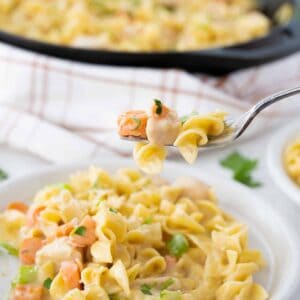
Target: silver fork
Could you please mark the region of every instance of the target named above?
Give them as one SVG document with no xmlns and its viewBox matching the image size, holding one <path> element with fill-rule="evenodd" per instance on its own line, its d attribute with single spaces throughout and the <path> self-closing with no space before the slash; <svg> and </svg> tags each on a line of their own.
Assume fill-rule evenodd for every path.
<svg viewBox="0 0 300 300">
<path fill-rule="evenodd" d="M 265 109 L 271 105 L 275 103 L 300 93 L 300 87 L 290 89 L 284 90 L 277 93 L 271 95 L 265 98 L 260 101 L 249 110 L 243 114 L 239 118 L 233 119 L 229 119 L 225 121 L 225 130 L 223 134 L 219 136 L 215 137 L 209 136 L 209 140 L 207 144 L 199 147 L 204 150 L 214 148 L 224 147 L 228 145 L 240 137 L 246 130 L 258 114 Z M 122 137 L 122 139 L 129 141 L 135 142 L 148 141 L 140 138 L 128 137 Z M 169 146 L 174 146 L 172 145 L 166 145 Z"/>
</svg>

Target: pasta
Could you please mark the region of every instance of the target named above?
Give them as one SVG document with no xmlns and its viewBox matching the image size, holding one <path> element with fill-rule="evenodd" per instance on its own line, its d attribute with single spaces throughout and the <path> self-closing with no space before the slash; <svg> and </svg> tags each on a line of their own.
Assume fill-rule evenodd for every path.
<svg viewBox="0 0 300 300">
<path fill-rule="evenodd" d="M 99 168 L 91 167 L 90 170 L 78 172 L 70 177 L 70 181 L 66 184 L 52 185 L 44 188 L 36 194 L 28 210 L 18 211 L 16 205 L 8 207 L 0 216 L 3 221 L 10 215 L 18 216 L 17 229 L 5 234 L 5 242 L 18 247 L 21 263 L 20 271 L 11 294 L 11 299 L 52 300 L 109 300 L 113 299 L 130 300 L 156 299 L 169 300 L 266 300 L 269 294 L 253 278 L 253 274 L 259 271 L 265 264 L 260 252 L 249 248 L 247 226 L 243 225 L 221 210 L 212 189 L 196 179 L 187 177 L 179 179 L 172 183 L 152 179 L 133 169 L 122 169 L 111 175 Z M 74 209 L 71 214 L 63 208 L 68 205 L 84 208 L 84 215 L 80 210 Z M 57 217 L 44 217 L 50 212 Z M 37 240 L 42 241 L 37 248 Z"/>
<path fill-rule="evenodd" d="M 287 147 L 284 152 L 283 158 L 284 162 L 284 165 L 287 172 L 290 177 L 296 184 L 300 186 L 300 138 L 298 138 L 289 145 Z"/>
<path fill-rule="evenodd" d="M 194 112 L 190 115 L 179 119 L 176 112 L 162 104 L 160 100 L 154 100 L 153 106 L 149 115 L 145 112 L 141 111 L 130 111 L 122 114 L 118 120 L 119 134 L 124 137 L 130 137 L 139 138 L 143 140 L 146 139 L 148 143 L 144 142 L 137 143 L 134 149 L 133 157 L 141 170 L 148 174 L 153 174 L 160 173 L 163 167 L 163 163 L 166 157 L 167 153 L 164 146 L 169 145 L 173 145 L 178 148 L 184 159 L 190 164 L 194 163 L 198 155 L 199 147 L 206 145 L 211 137 L 216 137 L 221 135 L 226 131 L 231 129 L 225 123 L 225 118 L 226 114 L 221 112 L 210 113 L 205 115 L 200 115 Z"/>
<path fill-rule="evenodd" d="M 25 36 L 32 39 L 79 47 L 94 48 L 100 48 L 130 51 L 142 51 L 183 50 L 200 49 L 230 45 L 243 42 L 263 36 L 269 32 L 272 22 L 261 12 L 257 9 L 255 1 L 249 0 L 220 1 L 216 0 L 188 0 L 183 1 L 175 0 L 59 0 L 52 1 L 27 0 L 0 0 L 0 29 Z"/>
</svg>

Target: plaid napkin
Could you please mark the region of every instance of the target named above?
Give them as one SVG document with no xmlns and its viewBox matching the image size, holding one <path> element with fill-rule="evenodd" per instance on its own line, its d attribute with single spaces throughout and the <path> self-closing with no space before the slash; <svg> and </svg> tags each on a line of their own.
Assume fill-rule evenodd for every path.
<svg viewBox="0 0 300 300">
<path fill-rule="evenodd" d="M 0 142 L 22 150 L 28 151 L 49 161 L 58 163 L 90 158 L 103 152 L 123 156 L 130 156 L 132 145 L 119 139 L 116 132 L 116 118 L 122 111 L 132 109 L 148 109 L 153 98 L 158 98 L 184 115 L 194 110 L 205 112 L 217 110 L 227 111 L 232 118 L 248 110 L 258 99 L 281 89 L 300 85 L 300 53 L 274 63 L 216 78 L 205 75 L 195 75 L 178 70 L 158 70 L 142 68 L 99 66 L 70 62 L 39 55 L 0 44 Z M 269 109 L 251 128 L 248 138 L 252 138 L 270 126 L 276 126 L 300 113 L 300 96 L 297 101 L 286 101 Z"/>
</svg>

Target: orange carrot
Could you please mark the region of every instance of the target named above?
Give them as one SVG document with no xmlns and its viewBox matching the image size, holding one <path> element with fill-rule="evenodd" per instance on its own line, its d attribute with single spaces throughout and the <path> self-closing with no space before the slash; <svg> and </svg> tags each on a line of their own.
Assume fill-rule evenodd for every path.
<svg viewBox="0 0 300 300">
<path fill-rule="evenodd" d="M 33 207 L 28 210 L 27 217 L 27 225 L 31 227 L 35 225 L 36 225 L 37 221 L 38 221 L 38 217 L 42 210 L 43 211 L 46 207 L 43 205 L 39 205 L 34 207 Z"/>
<path fill-rule="evenodd" d="M 13 293 L 12 300 L 40 300 L 42 299 L 42 295 L 43 289 L 41 286 L 29 285 L 17 285 Z"/>
<path fill-rule="evenodd" d="M 24 203 L 19 201 L 14 201 L 16 202 L 10 202 L 12 203 L 8 204 L 7 209 L 10 210 L 17 210 L 21 212 L 26 213 L 28 209 L 28 205 Z"/>
<path fill-rule="evenodd" d="M 80 286 L 80 271 L 78 266 L 76 262 L 72 261 L 63 261 L 61 265 L 60 272 L 62 276 L 63 280 L 70 289 L 79 288 Z"/>
<path fill-rule="evenodd" d="M 120 115 L 118 119 L 119 135 L 124 136 L 133 136 L 137 137 L 146 138 L 146 128 L 148 117 L 146 113 L 146 112 L 139 110 L 132 110 L 124 113 Z"/>
<path fill-rule="evenodd" d="M 35 257 L 36 253 L 43 245 L 42 239 L 37 237 L 32 237 L 24 239 L 21 243 L 20 249 L 19 251 L 19 255 L 21 263 L 25 265 L 30 265 L 35 263 Z"/>
</svg>

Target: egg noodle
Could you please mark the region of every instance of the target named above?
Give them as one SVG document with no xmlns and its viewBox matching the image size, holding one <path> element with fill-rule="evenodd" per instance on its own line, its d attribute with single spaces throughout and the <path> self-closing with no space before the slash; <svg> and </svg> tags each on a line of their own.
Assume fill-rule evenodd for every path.
<svg viewBox="0 0 300 300">
<path fill-rule="evenodd" d="M 179 118 L 176 112 L 166 106 L 159 100 L 155 100 L 150 113 L 142 111 L 128 111 L 119 116 L 118 122 L 119 134 L 124 137 L 138 137 L 149 141 L 138 142 L 134 148 L 133 156 L 140 169 L 146 173 L 151 174 L 156 174 L 162 171 L 164 161 L 167 155 L 167 150 L 166 146 L 175 146 L 179 151 L 184 159 L 190 164 L 194 163 L 198 156 L 199 148 L 208 144 L 210 138 L 214 137 L 218 137 L 230 130 L 230 127 L 226 125 L 225 120 L 226 113 L 220 112 L 201 114 L 194 112 L 189 115 Z"/>
<path fill-rule="evenodd" d="M 255 1 L 249 0 L 142 0 L 55 0 L 48 1 L 34 0 L 0 0 L 0 29 L 34 39 L 59 44 L 81 47 L 133 51 L 191 50 L 230 45 L 243 42 L 265 35 L 270 31 L 271 21 L 255 7 Z"/>
<path fill-rule="evenodd" d="M 47 186 L 36 194 L 30 207 L 19 202 L 11 203 L 0 216 L 1 225 L 0 232 L 2 242 L 18 248 L 21 266 L 11 292 L 12 299 L 95 300 L 107 300 L 111 299 L 130 300 L 156 299 L 169 300 L 263 300 L 268 298 L 266 291 L 253 280 L 253 274 L 261 269 L 264 263 L 261 253 L 248 247 L 248 238 L 247 227 L 222 211 L 218 205 L 212 189 L 198 180 L 187 177 L 180 178 L 171 184 L 159 178 L 150 178 L 133 169 L 121 169 L 112 175 L 99 168 L 92 167 L 86 171 L 82 171 L 72 175 L 68 183 Z"/>
<path fill-rule="evenodd" d="M 295 183 L 300 186 L 300 137 L 289 144 L 285 150 L 284 153 L 283 159 L 285 168 L 288 174 Z"/>
</svg>

